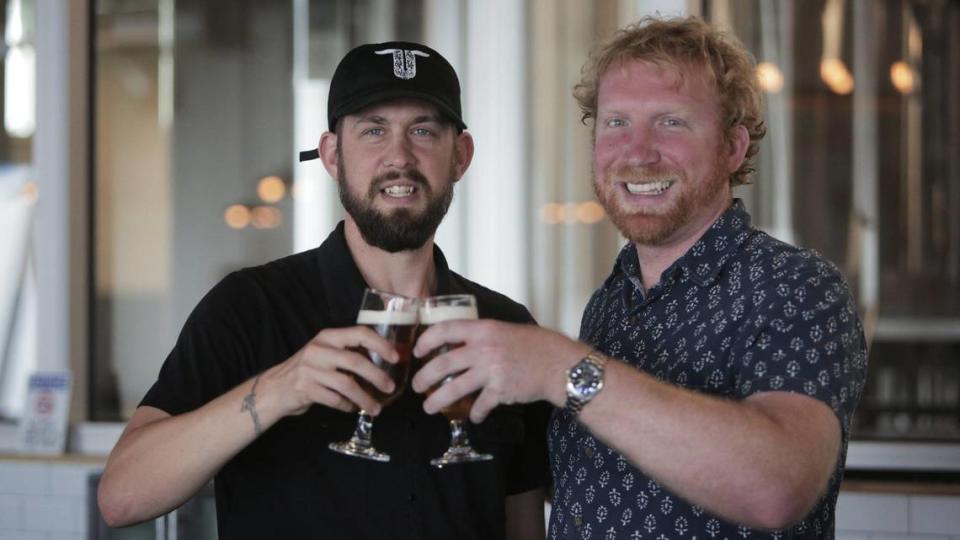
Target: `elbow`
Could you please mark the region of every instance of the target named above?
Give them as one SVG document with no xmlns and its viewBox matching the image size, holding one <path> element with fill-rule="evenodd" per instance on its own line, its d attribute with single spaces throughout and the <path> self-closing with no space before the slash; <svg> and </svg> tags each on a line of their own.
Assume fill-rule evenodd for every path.
<svg viewBox="0 0 960 540">
<path fill-rule="evenodd" d="M 781 530 L 794 526 L 810 514 L 819 499 L 818 494 L 798 486 L 785 486 L 778 489 L 769 490 L 756 503 L 751 513 L 750 526 L 766 530 Z"/>
<path fill-rule="evenodd" d="M 112 528 L 129 526 L 134 524 L 141 520 L 136 519 L 130 499 L 120 494 L 116 488 L 111 487 L 108 483 L 101 480 L 97 493 L 97 500 L 100 513 L 105 523 Z"/>
</svg>

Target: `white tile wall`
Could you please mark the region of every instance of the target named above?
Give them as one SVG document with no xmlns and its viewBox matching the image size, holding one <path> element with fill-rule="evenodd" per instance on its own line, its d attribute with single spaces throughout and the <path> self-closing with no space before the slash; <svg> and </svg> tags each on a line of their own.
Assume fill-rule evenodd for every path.
<svg viewBox="0 0 960 540">
<path fill-rule="evenodd" d="M 910 503 L 911 532 L 933 534 L 943 534 L 960 535 L 960 497 L 932 496 L 911 496 Z"/>
<path fill-rule="evenodd" d="M 84 540 L 87 535 L 87 485 L 89 475 L 102 469 L 102 465 L 54 462 L 0 461 L 0 540 Z"/>
<path fill-rule="evenodd" d="M 909 532 L 909 498 L 905 495 L 870 494 L 862 493 L 847 493 L 841 492 L 837 504 L 837 513 L 836 526 L 838 530 L 850 531 L 904 533 Z"/>
</svg>

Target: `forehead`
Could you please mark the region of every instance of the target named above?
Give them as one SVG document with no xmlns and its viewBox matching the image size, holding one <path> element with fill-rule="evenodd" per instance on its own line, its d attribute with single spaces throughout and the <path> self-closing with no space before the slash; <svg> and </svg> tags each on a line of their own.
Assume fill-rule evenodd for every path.
<svg viewBox="0 0 960 540">
<path fill-rule="evenodd" d="M 442 121 L 443 117 L 436 106 L 424 100 L 413 98 L 397 98 L 374 103 L 344 117 L 356 121 L 368 120 L 374 118 L 390 121 Z"/>
<path fill-rule="evenodd" d="M 634 59 L 627 59 L 614 62 L 600 75 L 598 89 L 598 106 L 602 107 L 607 99 L 630 97 L 640 101 L 652 100 L 666 96 L 672 96 L 679 99 L 712 104 L 717 103 L 719 97 L 715 85 L 704 69 L 693 65 L 670 64 Z"/>
</svg>

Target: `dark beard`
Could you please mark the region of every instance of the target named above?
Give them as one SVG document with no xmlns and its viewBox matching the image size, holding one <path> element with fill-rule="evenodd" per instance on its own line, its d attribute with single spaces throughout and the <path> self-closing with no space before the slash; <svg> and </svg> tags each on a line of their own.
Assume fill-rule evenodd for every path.
<svg viewBox="0 0 960 540">
<path fill-rule="evenodd" d="M 431 188 L 423 174 L 414 169 L 392 172 L 376 177 L 372 182 L 365 198 L 354 196 L 347 186 L 345 167 L 341 155 L 338 177 L 339 194 L 342 205 L 357 225 L 362 237 L 367 244 L 391 253 L 402 251 L 419 249 L 432 237 L 448 210 L 453 198 L 453 177 L 443 191 L 434 196 Z M 372 205 L 378 195 L 383 183 L 402 177 L 412 181 L 427 200 L 427 206 L 420 214 L 416 214 L 405 208 L 396 209 L 387 216 Z"/>
</svg>

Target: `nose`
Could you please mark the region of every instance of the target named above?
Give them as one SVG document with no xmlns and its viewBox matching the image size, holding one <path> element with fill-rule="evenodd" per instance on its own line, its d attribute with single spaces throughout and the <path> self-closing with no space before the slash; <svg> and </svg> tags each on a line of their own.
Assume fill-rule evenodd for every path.
<svg viewBox="0 0 960 540">
<path fill-rule="evenodd" d="M 622 147 L 627 161 L 628 165 L 637 167 L 648 166 L 659 162 L 660 158 L 659 147 L 654 130 L 641 127 L 630 130 L 628 139 Z"/>
<path fill-rule="evenodd" d="M 406 134 L 402 133 L 396 133 L 391 138 L 385 152 L 383 159 L 383 167 L 389 169 L 404 169 L 416 165 L 416 156 L 413 150 L 412 142 Z"/>
</svg>

